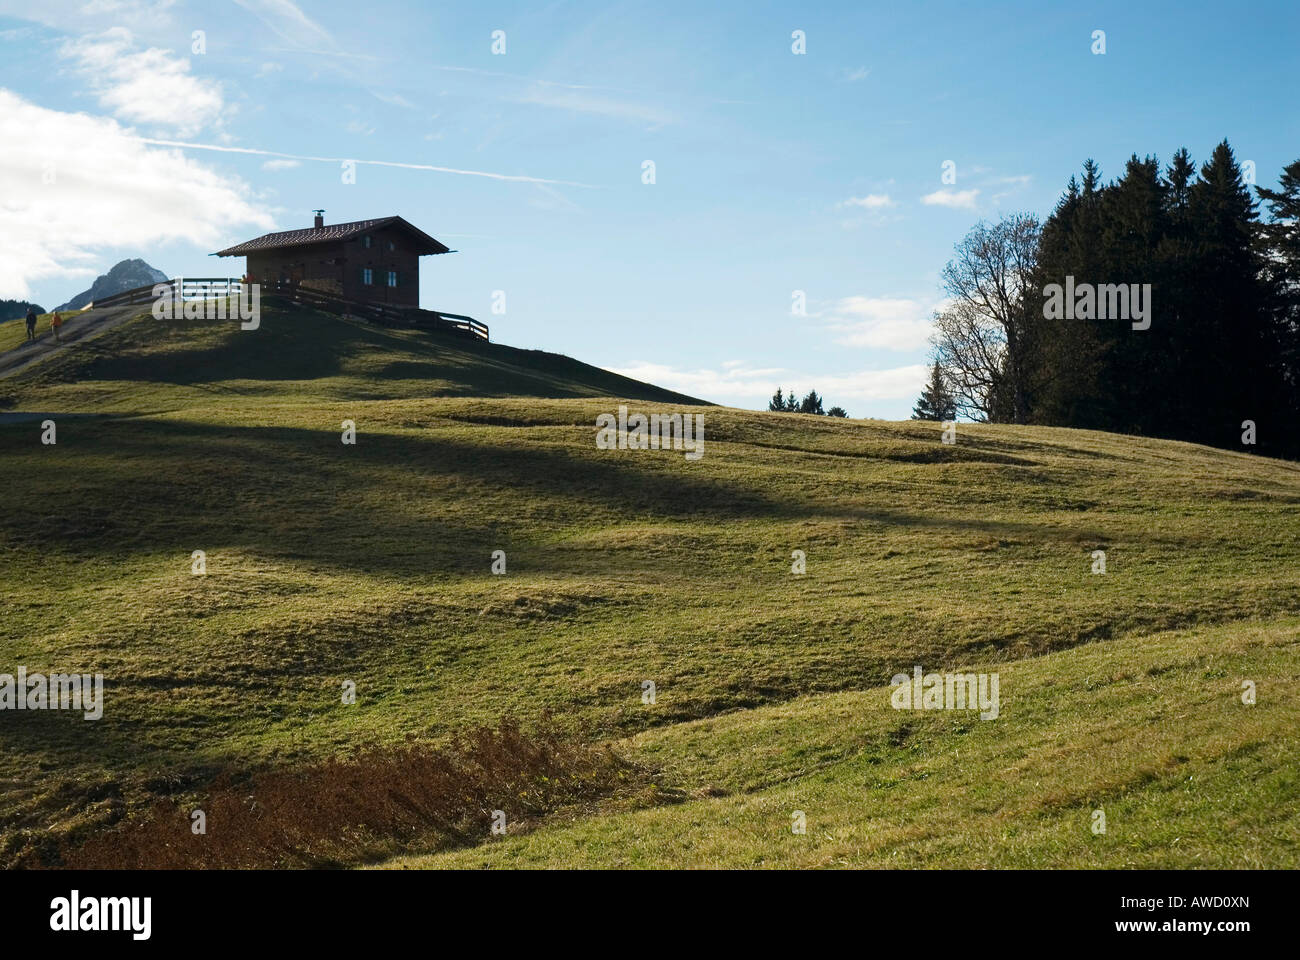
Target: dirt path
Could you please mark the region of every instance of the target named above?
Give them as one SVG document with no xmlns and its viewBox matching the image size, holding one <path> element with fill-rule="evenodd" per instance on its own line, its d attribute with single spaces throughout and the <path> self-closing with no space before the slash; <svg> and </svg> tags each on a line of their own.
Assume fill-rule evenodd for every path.
<svg viewBox="0 0 1300 960">
<path fill-rule="evenodd" d="M 48 327 L 42 330 L 37 340 L 26 342 L 15 348 L 0 354 L 0 377 L 6 377 L 22 371 L 32 364 L 69 349 L 75 349 L 78 344 L 93 339 L 127 319 L 147 310 L 146 306 L 133 304 L 68 313 L 60 332 L 61 342 L 55 340 Z"/>
</svg>

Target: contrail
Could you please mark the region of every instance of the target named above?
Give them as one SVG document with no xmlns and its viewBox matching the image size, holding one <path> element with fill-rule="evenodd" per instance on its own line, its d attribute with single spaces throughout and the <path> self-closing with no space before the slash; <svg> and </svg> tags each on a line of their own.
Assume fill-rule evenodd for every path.
<svg viewBox="0 0 1300 960">
<path fill-rule="evenodd" d="M 298 155 L 252 148 L 225 146 L 141 137 L 128 138 L 145 144 L 232 153 L 247 154 L 294 160 L 339 163 L 349 161 L 361 164 L 429 171 L 487 178 L 495 180 L 590 188 L 594 185 L 577 182 L 520 175 L 511 175 L 422 164 L 377 160 L 366 160 L 342 157 L 327 157 Z"/>
</svg>

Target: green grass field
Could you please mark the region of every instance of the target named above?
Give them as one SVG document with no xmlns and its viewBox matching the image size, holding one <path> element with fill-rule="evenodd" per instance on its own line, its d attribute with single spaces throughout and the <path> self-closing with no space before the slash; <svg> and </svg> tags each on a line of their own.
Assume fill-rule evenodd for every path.
<svg viewBox="0 0 1300 960">
<path fill-rule="evenodd" d="M 818 695 L 650 731 L 619 745 L 623 752 L 693 790 L 686 802 L 584 817 L 489 844 L 432 856 L 394 858 L 390 868 L 570 867 L 726 867 L 1263 868 L 1293 866 L 1300 860 L 1294 734 L 1298 708 L 1297 627 L 1295 619 L 1280 624 L 1222 627 L 1096 643 L 999 667 L 1006 713 L 996 723 L 935 711 L 907 715 L 889 708 L 889 688 Z M 1242 705 L 1239 682 L 1240 678 L 1266 677 L 1256 706 Z M 804 812 L 805 833 L 792 832 L 793 812 Z M 1105 833 L 1092 832 L 1096 809 L 1105 814 Z"/>
<path fill-rule="evenodd" d="M 0 384 L 0 412 L 40 412 L 57 420 L 57 445 L 42 445 L 39 419 L 0 421 L 0 476 L 9 508 L 0 515 L 0 670 L 103 672 L 107 699 L 100 722 L 56 711 L 0 714 L 0 827 L 5 862 L 18 863 L 132 821 L 158 796 L 198 802 L 217 770 L 288 769 L 413 737 L 436 744 L 471 726 L 554 714 L 584 741 L 612 743 L 655 787 L 512 822 L 508 836 L 464 839 L 430 836 L 390 866 L 1300 866 L 1300 803 L 1294 754 L 1300 649 L 1300 465 L 1172 442 L 1059 429 L 961 424 L 956 445 L 940 444 L 938 424 L 850 420 L 716 408 L 558 356 L 414 331 L 386 330 L 310 312 L 270 309 L 255 333 L 224 322 L 134 320 Z M 891 709 L 889 678 L 914 666 L 1000 672 L 1001 715 Z M 624 402 L 639 411 L 703 413 L 706 455 L 596 449 L 595 418 Z M 1241 704 L 1241 681 L 1257 683 L 1258 703 Z M 206 552 L 206 576 L 191 574 L 192 551 Z M 507 574 L 491 574 L 493 550 L 506 551 Z M 791 574 L 793 550 L 806 551 L 807 574 Z M 357 444 L 340 443 L 343 420 L 356 422 Z M 1107 833 L 1090 832 L 1092 810 L 1105 810 Z M 807 834 L 791 833 L 792 811 L 805 811 Z M 1107 551 L 1107 574 L 1090 573 L 1097 549 Z M 357 704 L 341 704 L 343 682 L 356 683 Z M 656 703 L 642 704 L 645 680 L 656 684 Z"/>
</svg>

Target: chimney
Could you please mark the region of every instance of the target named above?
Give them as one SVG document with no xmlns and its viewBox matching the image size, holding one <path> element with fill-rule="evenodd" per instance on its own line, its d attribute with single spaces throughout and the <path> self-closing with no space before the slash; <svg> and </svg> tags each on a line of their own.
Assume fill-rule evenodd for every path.
<svg viewBox="0 0 1300 960">
<path fill-rule="evenodd" d="M 324 226 L 323 213 L 326 212 L 322 209 L 317 209 L 313 211 L 315 215 L 313 224 L 314 228 L 320 228 Z"/>
</svg>

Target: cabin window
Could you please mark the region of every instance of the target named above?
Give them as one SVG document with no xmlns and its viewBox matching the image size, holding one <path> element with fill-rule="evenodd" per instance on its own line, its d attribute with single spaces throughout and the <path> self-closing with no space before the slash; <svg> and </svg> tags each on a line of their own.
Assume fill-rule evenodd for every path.
<svg viewBox="0 0 1300 960">
<path fill-rule="evenodd" d="M 387 285 L 390 287 L 397 287 L 397 273 L 394 271 L 389 271 L 387 275 Z"/>
<path fill-rule="evenodd" d="M 387 248 L 389 252 L 395 251 L 395 243 L 390 240 L 387 244 Z"/>
<path fill-rule="evenodd" d="M 373 272 L 371 268 L 362 268 L 362 281 L 364 285 L 373 285 Z"/>
<path fill-rule="evenodd" d="M 372 244 L 372 237 L 369 235 L 364 235 L 361 240 L 363 248 L 367 249 L 371 248 Z"/>
</svg>

